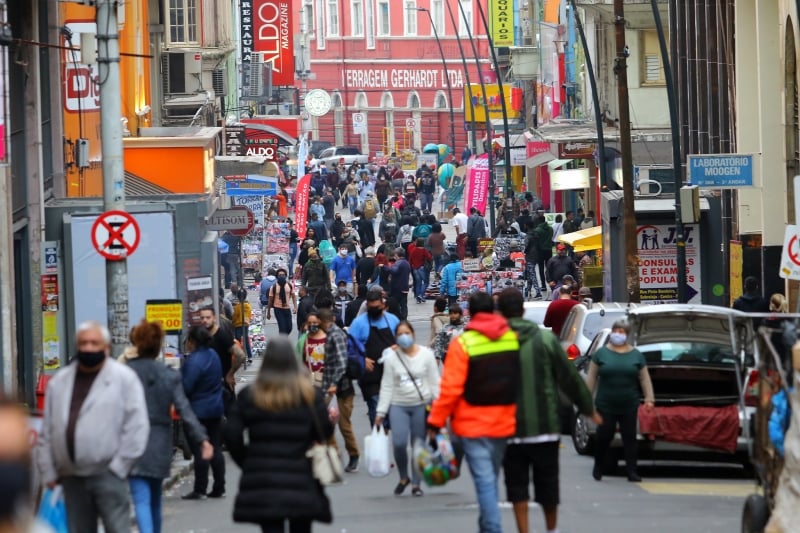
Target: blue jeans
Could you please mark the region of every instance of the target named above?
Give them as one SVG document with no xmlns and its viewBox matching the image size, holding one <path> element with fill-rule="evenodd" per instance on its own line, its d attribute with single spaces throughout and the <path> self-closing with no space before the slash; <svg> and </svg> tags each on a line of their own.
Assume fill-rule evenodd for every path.
<svg viewBox="0 0 800 533">
<path fill-rule="evenodd" d="M 250 342 L 249 331 L 249 326 L 245 325 L 244 326 L 234 327 L 234 333 L 235 339 L 241 341 L 247 358 L 252 360 L 252 355 Z"/>
<path fill-rule="evenodd" d="M 420 298 L 424 298 L 428 283 L 429 277 L 427 269 L 424 266 L 413 270 L 414 282 L 415 297 L 419 299 Z"/>
<path fill-rule="evenodd" d="M 274 313 L 276 321 L 278 325 L 279 333 L 289 335 L 292 331 L 292 313 L 290 309 L 277 308 L 273 308 Z"/>
<path fill-rule="evenodd" d="M 129 483 L 131 496 L 134 506 L 138 528 L 141 533 L 160 533 L 162 524 L 162 507 L 161 503 L 162 493 L 162 487 L 163 479 L 148 477 L 130 476 Z"/>
<path fill-rule="evenodd" d="M 419 198 L 420 196 L 420 208 L 423 212 L 427 211 L 428 212 L 432 212 L 433 200 L 433 193 L 420 193 Z"/>
<path fill-rule="evenodd" d="M 433 257 L 434 263 L 434 271 L 438 273 L 440 272 L 444 265 L 444 255 L 438 255 Z"/>
<path fill-rule="evenodd" d="M 368 410 L 368 416 L 370 423 L 371 427 L 374 426 L 374 422 L 376 417 L 376 412 L 379 399 L 379 395 L 376 395 L 365 398 Z M 389 413 L 383 420 L 383 426 L 386 430 L 390 430 L 389 419 Z"/>
<path fill-rule="evenodd" d="M 348 199 L 348 205 L 351 216 L 353 216 L 358 204 L 358 197 L 356 196 L 349 196 Z"/>
<path fill-rule="evenodd" d="M 472 475 L 479 507 L 479 533 L 502 533 L 502 526 L 500 512 L 498 504 L 499 497 L 498 488 L 498 473 L 501 466 L 506 446 L 506 439 L 484 437 L 480 438 L 471 438 L 463 437 L 462 440 L 465 457 Z"/>
<path fill-rule="evenodd" d="M 288 275 L 291 279 L 294 275 L 294 262 L 298 254 L 298 250 L 297 243 L 289 243 L 289 254 L 288 271 Z"/>
</svg>

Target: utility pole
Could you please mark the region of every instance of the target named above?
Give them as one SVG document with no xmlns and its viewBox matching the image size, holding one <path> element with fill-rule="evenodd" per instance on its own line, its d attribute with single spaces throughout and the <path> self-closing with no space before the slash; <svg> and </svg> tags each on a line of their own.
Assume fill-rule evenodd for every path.
<svg viewBox="0 0 800 533">
<path fill-rule="evenodd" d="M 637 241 L 637 229 L 634 200 L 629 101 L 627 74 L 627 63 L 628 49 L 625 42 L 625 24 L 623 0 L 614 0 L 614 13 L 616 41 L 616 56 L 614 68 L 618 83 L 618 99 L 620 130 L 620 141 L 622 157 L 624 229 L 625 241 L 627 290 L 629 302 L 640 302 L 639 259 Z"/>
<path fill-rule="evenodd" d="M 452 88 L 445 56 L 435 23 L 429 10 L 423 7 L 419 7 L 415 10 L 427 13 L 440 54 L 442 60 L 443 72 L 446 81 L 449 103 L 449 112 L 450 122 L 449 126 L 450 132 L 450 145 L 454 153 L 456 152 L 455 139 L 453 100 Z"/>
<path fill-rule="evenodd" d="M 98 0 L 96 12 L 98 52 L 98 69 L 100 101 L 103 183 L 103 203 L 104 211 L 125 211 L 124 175 L 120 93 L 120 59 L 117 20 L 118 0 Z M 113 356 L 119 355 L 127 344 L 129 331 L 127 259 L 123 258 L 119 260 L 106 260 L 106 280 L 108 327 L 111 334 Z"/>
<path fill-rule="evenodd" d="M 455 18 L 451 4 L 448 0 L 445 3 L 448 11 L 449 17 L 455 33 L 458 47 L 462 62 L 463 69 L 466 82 L 468 101 L 472 106 L 473 97 L 471 83 L 466 59 L 458 28 L 456 17 Z M 470 145 L 472 153 L 477 155 L 477 132 L 476 123 L 473 116 L 471 123 L 471 127 L 472 141 Z M 454 155 L 456 153 L 457 147 L 453 146 Z M 467 103 L 465 101 L 464 110 L 466 110 Z M 462 161 L 462 164 L 466 165 L 467 161 Z M 451 100 L 451 111 L 453 104 Z"/>
</svg>

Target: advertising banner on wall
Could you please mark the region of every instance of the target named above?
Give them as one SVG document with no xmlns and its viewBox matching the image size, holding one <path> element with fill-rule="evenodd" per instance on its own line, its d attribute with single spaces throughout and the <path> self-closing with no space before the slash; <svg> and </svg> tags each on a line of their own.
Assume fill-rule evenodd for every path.
<svg viewBox="0 0 800 533">
<path fill-rule="evenodd" d="M 263 63 L 272 64 L 272 79 L 273 85 L 294 85 L 294 51 L 292 27 L 292 2 L 288 0 L 253 0 L 253 50 L 261 55 Z"/>
<path fill-rule="evenodd" d="M 637 230 L 637 240 L 640 262 L 639 272 L 640 280 L 640 298 L 643 303 L 678 303 L 677 284 L 676 231 L 673 225 L 638 225 Z M 684 225 L 686 241 L 686 291 L 687 303 L 701 303 L 701 267 L 699 251 L 700 234 L 698 224 Z"/>
<path fill-rule="evenodd" d="M 513 0 L 489 0 L 489 15 L 491 35 L 493 44 L 496 47 L 512 46 L 514 43 L 514 30 Z"/>
</svg>

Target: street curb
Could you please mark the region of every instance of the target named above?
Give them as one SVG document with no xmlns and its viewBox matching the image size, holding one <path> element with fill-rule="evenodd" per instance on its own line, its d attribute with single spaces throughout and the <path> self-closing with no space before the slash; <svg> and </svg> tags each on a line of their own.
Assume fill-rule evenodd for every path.
<svg viewBox="0 0 800 533">
<path fill-rule="evenodd" d="M 186 476 L 192 471 L 193 467 L 193 461 L 187 461 L 186 464 L 178 466 L 177 469 L 173 469 L 169 477 L 164 480 L 163 486 L 163 490 L 168 490 L 174 487 L 180 480 Z"/>
</svg>

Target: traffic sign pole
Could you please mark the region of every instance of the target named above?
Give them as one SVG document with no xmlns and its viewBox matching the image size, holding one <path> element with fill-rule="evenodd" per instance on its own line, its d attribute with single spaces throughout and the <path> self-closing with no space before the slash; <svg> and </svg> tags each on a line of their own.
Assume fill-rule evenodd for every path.
<svg viewBox="0 0 800 533">
<path fill-rule="evenodd" d="M 96 17 L 98 49 L 97 59 L 100 83 L 100 107 L 104 211 L 125 211 L 125 206 L 122 129 L 123 130 L 120 94 L 119 44 L 118 37 L 117 2 L 113 0 L 97 0 Z M 128 341 L 129 327 L 127 253 L 121 260 L 106 260 L 107 324 L 111 335 L 112 355 L 115 357 L 122 353 Z"/>
</svg>

